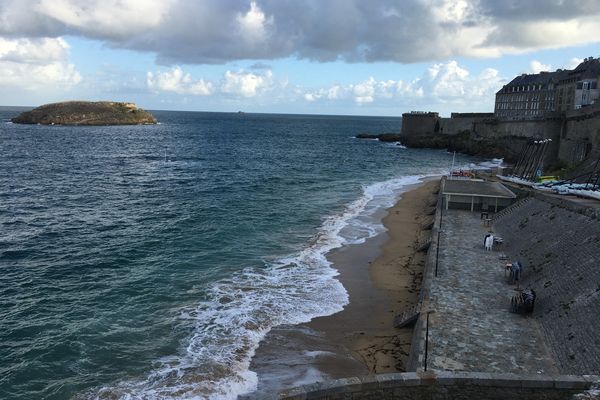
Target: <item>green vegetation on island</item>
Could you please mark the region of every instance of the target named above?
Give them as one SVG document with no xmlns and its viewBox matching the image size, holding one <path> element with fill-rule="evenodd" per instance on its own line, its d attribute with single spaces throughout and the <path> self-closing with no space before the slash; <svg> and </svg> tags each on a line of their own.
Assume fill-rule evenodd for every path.
<svg viewBox="0 0 600 400">
<path fill-rule="evenodd" d="M 31 124 L 56 125 L 126 125 L 149 124 L 156 124 L 157 120 L 153 115 L 146 111 L 137 107 L 134 103 L 104 101 L 100 102 L 76 101 L 69 101 L 43 105 L 32 110 L 23 113 L 12 119 L 12 123 Z"/>
</svg>

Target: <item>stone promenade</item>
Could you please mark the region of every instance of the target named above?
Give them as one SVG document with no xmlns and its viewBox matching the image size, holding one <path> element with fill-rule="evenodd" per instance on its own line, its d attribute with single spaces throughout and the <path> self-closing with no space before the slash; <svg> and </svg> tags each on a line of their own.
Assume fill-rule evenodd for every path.
<svg viewBox="0 0 600 400">
<path fill-rule="evenodd" d="M 483 243 L 484 236 L 490 228 L 483 226 L 479 213 L 457 210 L 444 210 L 441 227 L 437 277 L 433 278 L 430 288 L 430 303 L 427 308 L 433 311 L 429 315 L 427 362 L 427 370 L 467 371 L 506 373 L 556 374 L 558 371 L 546 346 L 537 322 L 534 318 L 509 313 L 510 299 L 516 292 L 513 286 L 508 284 L 504 266 L 506 262 L 499 259 L 503 249 L 495 247 L 493 251 L 485 251 Z"/>
</svg>

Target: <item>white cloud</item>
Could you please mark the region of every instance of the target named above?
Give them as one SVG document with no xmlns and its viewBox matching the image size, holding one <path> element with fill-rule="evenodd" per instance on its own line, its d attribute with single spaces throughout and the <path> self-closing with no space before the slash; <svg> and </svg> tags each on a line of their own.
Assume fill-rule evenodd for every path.
<svg viewBox="0 0 600 400">
<path fill-rule="evenodd" d="M 409 82 L 401 80 L 378 80 L 373 76 L 361 82 L 344 86 L 335 84 L 331 87 L 305 91 L 303 96 L 305 100 L 310 102 L 321 101 L 338 101 L 351 100 L 359 105 L 374 103 L 396 104 L 400 106 L 412 105 L 416 102 L 435 108 L 441 104 L 451 104 L 459 106 L 480 103 L 493 104 L 495 92 L 500 89 L 506 80 L 499 76 L 499 72 L 489 67 L 474 75 L 464 68 L 460 67 L 456 61 L 450 61 L 446 63 L 433 64 L 422 75 Z"/>
<path fill-rule="evenodd" d="M 131 35 L 138 35 L 149 29 L 157 27 L 160 23 L 173 2 L 172 0 L 104 0 L 100 1 L 86 0 L 40 0 L 32 4 L 30 10 L 45 16 L 63 24 L 70 29 L 74 29 L 82 34 L 94 37 L 103 37 L 127 41 Z"/>
<path fill-rule="evenodd" d="M 552 71 L 553 69 L 552 65 L 548 64 L 544 64 L 539 61 L 535 60 L 534 60 L 530 62 L 529 71 L 529 72 L 533 74 L 537 74 L 543 71 Z"/>
<path fill-rule="evenodd" d="M 182 69 L 178 66 L 168 71 L 155 73 L 149 72 L 147 74 L 147 85 L 150 89 L 159 91 L 174 92 L 180 94 L 188 94 L 205 96 L 210 95 L 213 91 L 213 84 L 202 79 L 194 81 L 189 73 L 184 73 Z"/>
<path fill-rule="evenodd" d="M 421 78 L 411 82 L 410 91 L 420 97 L 427 97 L 430 101 L 443 103 L 447 102 L 457 104 L 471 104 L 481 101 L 493 101 L 495 92 L 501 88 L 505 80 L 499 76 L 499 72 L 492 68 L 486 68 L 477 75 L 473 76 L 469 71 L 459 66 L 456 61 L 448 61 L 450 62 L 435 65 L 428 69 L 427 73 Z"/>
<path fill-rule="evenodd" d="M 304 96 L 303 96 L 306 101 L 312 102 L 317 100 L 318 99 L 317 95 L 316 95 L 312 93 L 305 93 Z"/>
<path fill-rule="evenodd" d="M 376 80 L 372 77 L 369 77 L 367 80 L 354 86 L 353 91 L 354 95 L 354 99 L 358 104 L 367 103 L 372 103 L 374 100 Z"/>
<path fill-rule="evenodd" d="M 457 61 L 449 61 L 448 63 L 442 64 L 436 64 L 429 68 L 427 72 L 426 78 L 421 80 L 422 84 L 429 89 L 430 93 L 439 98 L 448 98 L 465 96 L 469 84 L 473 83 L 469 76 L 469 71 L 458 66 Z"/>
<path fill-rule="evenodd" d="M 319 87 L 310 88 L 287 82 L 275 76 L 271 70 L 250 71 L 244 70 L 226 71 L 220 79 L 207 80 L 194 77 L 179 66 L 163 72 L 148 72 L 146 78 L 147 88 L 158 92 L 178 94 L 180 103 L 186 95 L 211 95 L 210 104 L 238 104 L 246 109 L 254 107 L 276 107 L 280 110 L 290 107 L 302 109 L 302 104 L 320 112 L 357 109 L 355 107 L 367 108 L 371 111 L 386 109 L 388 114 L 398 113 L 415 108 L 438 110 L 443 112 L 456 111 L 489 111 L 493 109 L 495 94 L 507 80 L 500 76 L 498 69 L 489 68 L 472 72 L 454 60 L 449 62 L 432 64 L 420 74 L 408 79 L 379 79 L 375 76 L 370 76 L 365 79 L 342 84 L 337 82 Z"/>
<path fill-rule="evenodd" d="M 551 20 L 532 20 L 525 23 L 521 20 L 508 21 L 494 28 L 482 44 L 484 48 L 495 49 L 498 55 L 520 53 L 541 49 L 554 49 L 571 46 L 598 43 L 600 35 L 600 26 L 598 22 L 598 11 L 595 15 L 587 16 L 583 15 L 573 19 Z"/>
<path fill-rule="evenodd" d="M 273 84 L 273 77 L 272 73 L 269 69 L 263 74 L 248 73 L 243 71 L 233 72 L 228 70 L 226 71 L 220 88 L 221 92 L 246 97 L 254 97 L 263 92 L 270 89 Z"/>
<path fill-rule="evenodd" d="M 0 38 L 0 58 L 4 61 L 11 61 L 23 63 L 45 63 L 55 61 L 60 61 L 65 60 L 68 56 L 69 46 L 65 40 L 61 38 L 55 39 L 50 39 L 46 38 L 37 40 L 23 39 L 10 40 Z"/>
<path fill-rule="evenodd" d="M 40 88 L 49 87 L 64 89 L 68 89 L 81 82 L 82 77 L 73 64 L 68 63 L 69 46 L 63 38 L 53 39 L 6 39 L 0 38 L 0 85 L 21 88 L 28 90 L 36 90 Z"/>
<path fill-rule="evenodd" d="M 216 83 L 202 79 L 194 80 L 190 74 L 183 71 L 181 67 L 177 66 L 167 71 L 161 72 L 147 72 L 146 77 L 146 84 L 149 89 L 156 91 L 171 92 L 179 94 L 184 94 L 205 96 L 212 95 L 224 95 L 245 98 L 250 98 L 258 96 L 262 94 L 266 91 L 272 90 L 275 86 L 273 75 L 271 69 L 260 73 L 254 73 L 242 71 L 226 71 L 221 81 Z M 278 87 L 284 90 L 287 85 L 287 81 L 282 81 Z"/>
<path fill-rule="evenodd" d="M 240 27 L 243 36 L 247 42 L 255 43 L 264 40 L 266 33 L 266 25 L 272 23 L 272 18 L 267 19 L 265 15 L 255 1 L 251 1 L 250 8 L 246 14 L 238 13 L 238 14 L 236 19 Z"/>
<path fill-rule="evenodd" d="M 564 67 L 566 69 L 573 69 L 575 68 L 584 61 L 582 58 L 578 58 L 574 57 L 569 60 Z"/>
</svg>

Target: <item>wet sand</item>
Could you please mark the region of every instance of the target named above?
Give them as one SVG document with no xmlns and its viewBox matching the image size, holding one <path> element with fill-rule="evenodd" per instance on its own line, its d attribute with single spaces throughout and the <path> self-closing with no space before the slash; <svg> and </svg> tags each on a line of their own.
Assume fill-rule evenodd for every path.
<svg viewBox="0 0 600 400">
<path fill-rule="evenodd" d="M 435 204 L 440 179 L 433 179 L 404 193 L 398 203 L 388 210 L 383 222 L 388 231 L 361 244 L 346 246 L 331 252 L 328 257 L 340 274 L 338 278 L 349 293 L 350 303 L 339 313 L 329 316 L 317 318 L 306 324 L 296 325 L 283 325 L 272 330 L 261 343 L 250 368 L 259 375 L 259 393 L 278 391 L 286 387 L 328 379 L 376 373 L 404 371 L 410 348 L 412 328 L 397 329 L 393 327 L 393 318 L 417 302 L 426 254 L 417 249 L 429 240 L 430 231 L 421 229 L 433 220 L 433 215 L 429 215 Z"/>
</svg>

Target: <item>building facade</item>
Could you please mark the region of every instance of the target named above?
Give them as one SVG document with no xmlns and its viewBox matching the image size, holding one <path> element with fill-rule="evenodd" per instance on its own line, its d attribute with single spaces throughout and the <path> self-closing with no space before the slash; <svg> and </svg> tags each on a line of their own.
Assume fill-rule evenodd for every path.
<svg viewBox="0 0 600 400">
<path fill-rule="evenodd" d="M 494 116 L 505 119 L 529 119 L 542 118 L 567 112 L 600 102 L 600 90 L 597 83 L 600 78 L 600 60 L 591 57 L 586 59 L 573 70 L 557 70 L 553 72 L 542 72 L 538 74 L 523 74 L 515 78 L 496 93 L 496 98 Z"/>
</svg>

